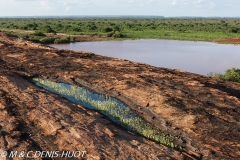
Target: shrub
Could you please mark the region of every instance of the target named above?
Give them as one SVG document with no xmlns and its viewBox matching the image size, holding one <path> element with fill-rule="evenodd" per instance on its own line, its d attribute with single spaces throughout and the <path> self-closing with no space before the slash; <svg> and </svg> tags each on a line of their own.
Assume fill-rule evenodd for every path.
<svg viewBox="0 0 240 160">
<path fill-rule="evenodd" d="M 230 31 L 228 32 L 234 33 L 238 33 L 240 30 L 239 28 L 232 28 L 228 30 Z"/>
<path fill-rule="evenodd" d="M 39 41 L 40 43 L 45 44 L 49 44 L 54 43 L 55 39 L 56 38 L 48 37 L 43 37 L 45 38 L 41 38 Z"/>
<path fill-rule="evenodd" d="M 77 27 L 74 27 L 72 30 L 76 32 L 81 32 L 82 31 L 81 28 Z"/>
<path fill-rule="evenodd" d="M 97 26 L 95 25 L 91 25 L 90 27 L 89 25 L 89 30 L 90 30 L 92 31 L 97 30 Z"/>
<path fill-rule="evenodd" d="M 212 72 L 207 75 L 210 77 L 211 77 L 227 81 L 240 82 L 240 69 L 236 68 L 230 68 L 232 69 L 227 69 L 225 72 L 225 74 L 223 74 L 216 72 Z"/>
<path fill-rule="evenodd" d="M 110 27 L 106 27 L 102 30 L 105 32 L 112 32 L 114 30 Z"/>
<path fill-rule="evenodd" d="M 46 36 L 43 32 L 39 31 L 35 31 L 34 35 L 37 36 Z"/>
<path fill-rule="evenodd" d="M 28 30 L 28 27 L 27 26 L 23 26 L 22 28 L 21 26 L 21 29 L 26 30 Z M 8 25 L 7 28 L 10 28 Z"/>
<path fill-rule="evenodd" d="M 114 38 L 122 38 L 123 36 L 123 34 L 122 33 L 117 31 L 117 33 L 116 31 L 113 35 Z"/>
<path fill-rule="evenodd" d="M 111 33 L 107 33 L 107 37 L 112 37 L 114 33 L 115 32 L 109 32 Z"/>
<path fill-rule="evenodd" d="M 56 31 L 55 31 L 48 25 L 47 25 L 42 28 L 41 29 L 42 32 L 47 33 L 56 33 Z"/>
<path fill-rule="evenodd" d="M 227 69 L 224 75 L 224 80 L 238 82 L 240 82 L 240 69 L 232 68 L 231 69 Z"/>
<path fill-rule="evenodd" d="M 118 26 L 114 26 L 114 31 L 121 31 L 121 30 L 120 26 L 116 25 Z"/>
<path fill-rule="evenodd" d="M 60 39 L 58 38 L 54 40 L 54 42 L 55 44 L 68 43 L 70 42 L 69 38 L 62 38 Z"/>
<path fill-rule="evenodd" d="M 35 36 L 31 36 L 30 38 L 29 36 L 29 40 L 33 42 L 39 43 L 39 41 L 42 37 Z"/>
</svg>

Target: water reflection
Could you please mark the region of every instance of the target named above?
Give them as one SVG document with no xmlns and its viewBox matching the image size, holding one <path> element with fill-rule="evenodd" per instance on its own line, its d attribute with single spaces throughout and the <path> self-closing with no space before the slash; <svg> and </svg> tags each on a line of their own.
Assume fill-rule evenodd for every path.
<svg viewBox="0 0 240 160">
<path fill-rule="evenodd" d="M 55 44 L 50 46 L 61 49 L 77 50 L 81 50 L 88 51 L 101 55 L 111 57 L 121 58 L 131 60 L 133 61 L 146 63 L 158 67 L 173 68 L 195 73 L 203 74 L 205 75 L 212 71 L 223 72 L 227 69 L 233 67 L 240 68 L 240 62 L 239 64 L 240 54 L 240 45 L 222 44 L 218 44 L 207 42 L 178 41 L 174 40 L 128 40 L 124 41 L 114 41 L 92 42 L 82 42 L 66 44 Z"/>
</svg>

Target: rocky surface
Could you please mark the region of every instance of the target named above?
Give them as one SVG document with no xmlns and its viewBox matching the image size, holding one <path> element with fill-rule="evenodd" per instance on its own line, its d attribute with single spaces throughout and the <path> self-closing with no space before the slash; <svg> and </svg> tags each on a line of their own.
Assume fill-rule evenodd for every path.
<svg viewBox="0 0 240 160">
<path fill-rule="evenodd" d="M 102 115 L 97 112 L 85 109 L 81 106 L 73 104 L 62 98 L 37 87 L 24 79 L 15 74 L 5 70 L 1 70 L 0 75 L 0 111 L 0 129 L 1 133 L 0 142 L 0 148 L 4 151 L 26 151 L 53 151 L 57 150 L 62 151 L 86 151 L 85 159 L 158 159 L 162 157 L 169 159 L 184 158 L 185 156 L 181 153 L 147 140 L 136 135 L 131 134 L 111 122 Z"/>
<path fill-rule="evenodd" d="M 1 112 L 0 128 L 1 134 L 0 149 L 47 150 L 87 150 L 86 158 L 101 159 L 160 159 L 164 157 L 175 159 L 240 159 L 240 83 L 226 82 L 191 73 L 163 68 L 159 68 L 144 64 L 120 59 L 99 56 L 92 53 L 63 50 L 59 50 L 25 41 L 12 36 L 0 34 L 0 54 L 1 76 L 0 80 Z M 27 80 L 32 77 L 46 78 L 53 81 L 69 83 L 87 87 L 96 92 L 112 96 L 126 103 L 140 116 L 166 134 L 170 134 L 179 137 L 174 143 L 182 147 L 183 152 L 174 151 L 163 146 L 147 140 L 131 133 L 113 123 L 98 113 L 73 104 L 60 97 L 35 86 Z"/>
</svg>

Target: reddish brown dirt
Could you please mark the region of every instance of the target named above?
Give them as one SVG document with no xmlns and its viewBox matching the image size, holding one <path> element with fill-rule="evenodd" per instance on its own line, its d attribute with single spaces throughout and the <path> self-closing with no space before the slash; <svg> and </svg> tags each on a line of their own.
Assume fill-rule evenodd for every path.
<svg viewBox="0 0 240 160">
<path fill-rule="evenodd" d="M 53 137 L 52 144 L 59 149 L 76 149 L 71 147 L 78 146 L 84 147 L 84 143 L 90 144 L 94 148 L 87 150 L 90 156 L 98 156 L 104 159 L 125 159 L 131 157 L 135 159 L 153 159 L 150 155 L 155 156 L 160 155 L 175 158 L 182 158 L 176 150 L 173 155 L 164 147 L 148 141 L 135 135 L 132 135 L 107 120 L 102 120 L 99 114 L 88 110 L 84 110 L 81 106 L 77 106 L 59 97 L 30 84 L 25 78 L 36 77 L 46 78 L 55 81 L 84 86 L 94 91 L 112 96 L 121 100 L 127 104 L 140 116 L 157 127 L 166 134 L 170 134 L 180 138 L 174 142 L 182 147 L 185 153 L 197 159 L 240 159 L 240 83 L 226 82 L 195 74 L 163 68 L 159 68 L 140 63 L 136 63 L 125 60 L 100 56 L 91 53 L 70 51 L 66 50 L 59 50 L 25 41 L 16 41 L 16 37 L 10 37 L 3 34 L 0 37 L 0 56 L 3 80 L 0 84 L 0 88 L 3 93 L 3 106 L 7 107 L 7 98 L 17 106 L 11 108 L 12 112 L 18 113 L 14 118 L 24 122 L 24 126 L 30 128 L 30 122 L 35 120 L 40 111 L 32 111 L 44 107 L 42 103 L 51 104 L 51 106 L 47 105 L 42 115 L 37 117 L 37 124 L 33 126 L 40 132 L 35 134 L 43 139 L 48 135 Z M 146 145 L 151 151 L 143 152 L 139 151 L 139 147 L 131 147 L 131 135 L 140 145 Z M 55 134 L 58 130 L 62 131 L 62 126 L 68 130 L 61 132 L 67 139 L 69 143 L 75 143 L 71 146 L 65 145 L 66 141 L 63 137 Z M 72 137 L 71 128 L 90 142 L 83 141 L 75 138 L 76 135 Z M 51 149 L 52 145 L 47 143 L 45 146 L 38 145 L 42 149 Z M 47 127 L 47 120 L 51 122 L 53 130 L 49 131 Z M 36 108 L 27 107 L 23 108 L 27 103 L 32 104 Z M 109 128 L 105 123 L 110 123 L 113 128 Z M 116 150 L 113 155 L 109 148 Z M 6 131 L 7 133 L 12 134 L 10 128 Z M 120 136 L 113 136 L 120 131 Z M 72 126 L 77 126 L 84 129 L 75 128 Z M 155 152 L 160 146 L 159 153 Z M 21 89 L 23 84 L 25 85 L 24 90 Z M 25 88 L 32 88 L 31 92 Z M 22 107 L 21 103 L 27 100 Z M 57 118 L 53 115 L 60 114 Z M 65 123 L 60 123 L 60 119 Z M 71 112 L 66 109 L 70 108 Z M 134 154 L 136 151 L 139 155 Z M 122 154 L 126 151 L 126 155 Z M 64 114 L 59 111 L 64 111 Z M 33 139 L 38 144 L 37 140 Z"/>
<path fill-rule="evenodd" d="M 232 39 L 217 39 L 213 41 L 219 43 L 223 43 L 236 44 L 240 44 L 240 39 L 239 38 L 236 38 Z"/>
</svg>

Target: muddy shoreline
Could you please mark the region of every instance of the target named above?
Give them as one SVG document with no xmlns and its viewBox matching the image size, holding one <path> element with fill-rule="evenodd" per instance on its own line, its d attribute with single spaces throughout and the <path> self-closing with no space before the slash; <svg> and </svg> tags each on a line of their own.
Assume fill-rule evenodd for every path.
<svg viewBox="0 0 240 160">
<path fill-rule="evenodd" d="M 1 103 L 3 110 L 9 110 L 7 103 L 12 101 L 16 105 L 12 106 L 12 112 L 21 113 L 15 116 L 7 112 L 2 119 L 1 123 L 7 116 L 11 116 L 19 121 L 23 121 L 26 127 L 38 132 L 33 133 L 41 139 L 47 141 L 50 135 L 53 140 L 43 146 L 38 140 L 33 138 L 41 149 L 67 149 L 72 150 L 77 146 L 91 142 L 92 149 L 87 148 L 88 156 L 94 156 L 105 159 L 120 159 L 128 157 L 146 159 L 165 157 L 176 159 L 236 159 L 240 158 L 240 83 L 226 82 L 191 73 L 164 68 L 159 68 L 148 65 L 115 58 L 110 58 L 96 55 L 92 53 L 84 52 L 77 52 L 66 50 L 60 50 L 26 41 L 16 41 L 17 37 L 0 33 L 0 53 L 1 77 L 0 90 L 3 98 Z M 52 94 L 29 83 L 27 79 L 32 77 L 40 77 L 54 81 L 83 86 L 88 88 L 93 91 L 115 97 L 130 106 L 134 112 L 166 134 L 170 134 L 178 137 L 178 141 L 174 142 L 183 148 L 183 153 L 173 150 L 169 151 L 165 146 L 159 145 L 138 136 L 130 134 L 126 131 L 105 119 L 98 113 L 78 107 L 57 95 Z M 40 114 L 45 118 L 31 118 L 36 116 L 45 105 L 46 112 Z M 3 127 L 4 133 L 12 134 L 11 128 Z M 135 140 L 138 147 L 133 147 L 128 138 Z M 147 152 L 141 152 L 140 146 L 149 148 Z M 49 120 L 51 121 L 52 127 L 52 131 L 48 130 Z M 75 127 L 71 127 L 71 123 L 78 127 L 85 126 L 84 130 Z M 109 147 L 115 150 L 114 154 L 108 149 Z M 30 125 L 33 122 L 36 123 L 33 129 Z M 65 144 L 67 142 L 75 144 L 70 146 Z M 1 147 L 8 147 L 8 145 L 1 144 Z M 0 126 L 6 126 L 9 122 L 5 123 Z M 6 102 L 6 97 L 11 100 Z M 109 129 L 107 124 L 112 124 Z M 53 105 L 46 105 L 44 104 L 52 103 Z M 91 133 L 91 136 L 87 136 L 87 133 Z M 76 138 L 81 134 L 82 138 Z M 83 142 L 83 138 L 89 140 Z M 69 139 L 65 139 L 62 137 L 69 137 Z M 81 122 L 84 118 L 87 121 Z M 74 135 L 70 139 L 69 135 Z M 124 152 L 128 153 L 124 157 Z M 59 110 L 65 111 L 60 113 Z M 55 134 L 60 131 L 59 135 Z M 95 123 L 87 123 L 91 121 Z"/>
</svg>

